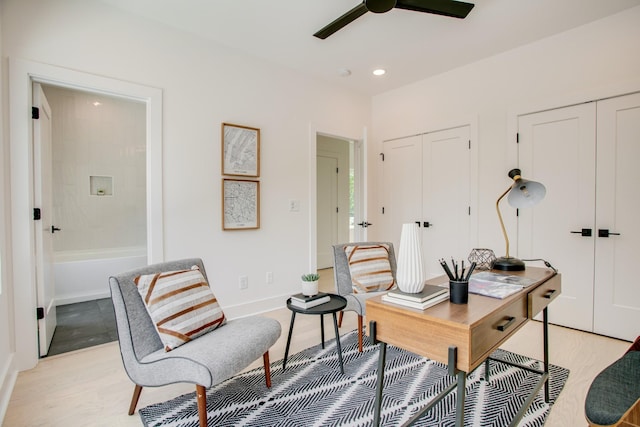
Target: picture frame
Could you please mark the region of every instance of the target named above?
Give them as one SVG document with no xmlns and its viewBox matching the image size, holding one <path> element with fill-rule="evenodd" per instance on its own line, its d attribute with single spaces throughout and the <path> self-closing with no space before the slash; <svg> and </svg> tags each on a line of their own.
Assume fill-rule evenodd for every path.
<svg viewBox="0 0 640 427">
<path fill-rule="evenodd" d="M 251 127 L 227 123 L 222 123 L 221 133 L 222 163 L 222 174 L 233 176 L 260 177 L 260 129 Z"/>
<path fill-rule="evenodd" d="M 223 230 L 235 230 L 260 229 L 260 182 L 256 180 L 250 180 L 222 178 L 222 224 Z"/>
</svg>

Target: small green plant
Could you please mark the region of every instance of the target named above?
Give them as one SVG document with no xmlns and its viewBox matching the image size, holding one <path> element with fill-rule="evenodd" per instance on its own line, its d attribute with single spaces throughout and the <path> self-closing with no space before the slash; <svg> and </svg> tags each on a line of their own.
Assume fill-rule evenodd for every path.
<svg viewBox="0 0 640 427">
<path fill-rule="evenodd" d="M 308 282 L 318 281 L 320 277 L 318 274 L 313 274 L 309 273 L 311 274 L 303 274 L 301 277 L 303 281 Z"/>
</svg>

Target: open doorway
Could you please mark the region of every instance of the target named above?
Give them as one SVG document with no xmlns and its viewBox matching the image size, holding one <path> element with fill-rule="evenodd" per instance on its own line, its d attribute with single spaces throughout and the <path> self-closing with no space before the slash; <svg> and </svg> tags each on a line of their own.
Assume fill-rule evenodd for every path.
<svg viewBox="0 0 640 427">
<path fill-rule="evenodd" d="M 33 314 L 37 308 L 35 273 L 36 269 L 33 215 L 24 215 L 33 212 L 34 204 L 32 137 L 32 117 L 24 113 L 32 110 L 32 82 L 83 90 L 143 102 L 146 107 L 146 207 L 147 229 L 147 263 L 154 263 L 164 261 L 162 182 L 162 93 L 161 89 L 36 62 L 15 58 L 9 60 L 10 74 L 9 109 L 12 124 L 9 130 L 11 161 L 11 221 L 12 243 L 12 276 L 19 279 L 20 285 L 14 287 L 14 308 L 15 366 L 20 372 L 35 367 L 38 362 L 38 321 Z"/>
<path fill-rule="evenodd" d="M 52 248 L 55 312 L 57 324 L 49 349 L 40 349 L 41 354 L 54 355 L 116 340 L 115 321 L 107 285 L 109 274 L 147 265 L 146 170 L 146 103 L 122 98 L 52 85 L 41 85 L 51 110 L 51 158 L 46 160 L 52 165 L 51 199 L 52 203 Z"/>
<path fill-rule="evenodd" d="M 316 144 L 316 182 L 317 190 L 316 194 L 317 226 L 317 266 L 319 270 L 333 267 L 332 246 L 339 243 L 358 241 L 364 238 L 362 203 L 362 142 L 349 139 L 325 135 L 317 133 Z"/>
</svg>

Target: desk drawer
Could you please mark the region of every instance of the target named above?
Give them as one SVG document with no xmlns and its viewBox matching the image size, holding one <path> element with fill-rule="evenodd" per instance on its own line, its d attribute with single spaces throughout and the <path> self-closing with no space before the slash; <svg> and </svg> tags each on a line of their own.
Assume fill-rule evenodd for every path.
<svg viewBox="0 0 640 427">
<path fill-rule="evenodd" d="M 532 318 L 539 313 L 545 308 L 561 293 L 561 282 L 560 275 L 557 274 L 528 293 L 528 312 L 529 318 Z"/>
<path fill-rule="evenodd" d="M 494 350 L 516 330 L 527 320 L 527 308 L 525 298 L 519 298 L 492 315 L 472 330 L 472 334 L 471 343 L 472 343 L 471 360 L 472 369 L 479 364 Z"/>
</svg>

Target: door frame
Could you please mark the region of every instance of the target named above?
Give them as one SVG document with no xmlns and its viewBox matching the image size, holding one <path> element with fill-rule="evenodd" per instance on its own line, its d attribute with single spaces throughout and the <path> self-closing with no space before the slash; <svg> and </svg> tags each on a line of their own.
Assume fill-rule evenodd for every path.
<svg viewBox="0 0 640 427">
<path fill-rule="evenodd" d="M 360 157 L 354 154 L 358 161 L 354 161 L 354 168 L 360 168 L 359 173 L 356 169 L 356 175 L 366 178 L 367 174 L 367 128 L 364 126 L 361 137 L 353 137 L 340 135 L 341 132 L 321 129 L 315 123 L 309 123 L 309 158 L 308 162 L 309 178 L 308 200 L 309 210 L 309 271 L 317 271 L 317 139 L 318 135 L 322 135 L 347 141 L 353 141 L 355 146 L 360 148 Z M 356 206 L 360 207 L 363 218 L 366 218 L 367 212 L 367 184 L 366 179 L 363 179 L 359 189 L 361 193 L 356 192 Z M 366 229 L 363 235 L 363 240 L 366 239 Z"/>
<path fill-rule="evenodd" d="M 20 371 L 36 367 L 38 360 L 37 324 L 35 313 L 37 304 L 36 295 L 33 218 L 30 214 L 33 208 L 33 162 L 31 113 L 32 83 L 36 82 L 78 90 L 106 94 L 145 103 L 146 107 L 146 143 L 147 153 L 146 168 L 147 190 L 147 255 L 149 263 L 161 262 L 164 258 L 163 233 L 162 170 L 162 89 L 155 88 L 27 60 L 9 58 L 9 92 L 11 184 L 11 221 L 12 277 L 14 301 L 14 311 L 15 368 Z"/>
</svg>

